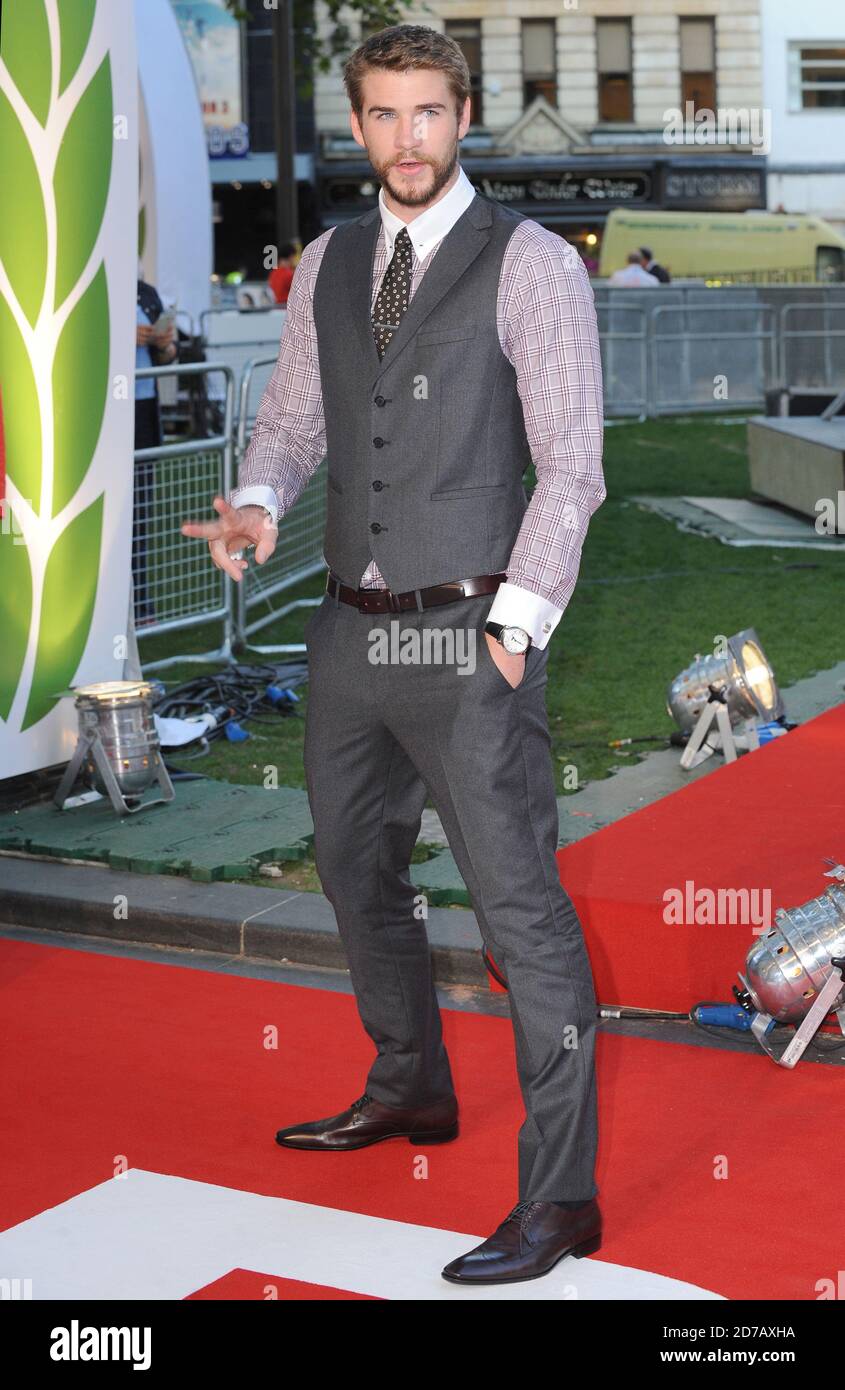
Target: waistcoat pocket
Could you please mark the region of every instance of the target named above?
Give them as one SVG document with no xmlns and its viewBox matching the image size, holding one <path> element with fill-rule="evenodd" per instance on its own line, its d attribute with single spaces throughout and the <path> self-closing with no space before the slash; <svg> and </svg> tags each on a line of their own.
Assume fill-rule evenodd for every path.
<svg viewBox="0 0 845 1390">
<path fill-rule="evenodd" d="M 451 489 L 438 490 L 430 492 L 430 500 L 448 500 L 469 497 L 477 497 L 499 491 L 507 487 L 507 483 L 503 482 L 496 484 L 489 484 Z"/>
<path fill-rule="evenodd" d="M 415 340 L 417 344 L 436 344 L 475 338 L 477 330 L 476 324 L 471 323 L 434 330 L 418 331 Z"/>
</svg>

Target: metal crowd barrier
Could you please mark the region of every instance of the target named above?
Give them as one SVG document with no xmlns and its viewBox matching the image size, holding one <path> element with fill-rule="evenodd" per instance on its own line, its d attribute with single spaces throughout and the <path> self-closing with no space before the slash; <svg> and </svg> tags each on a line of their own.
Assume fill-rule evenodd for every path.
<svg viewBox="0 0 845 1390">
<path fill-rule="evenodd" d="M 220 620 L 223 640 L 215 651 L 186 656 L 175 656 L 145 664 L 145 670 L 161 669 L 181 661 L 198 662 L 228 659 L 232 648 L 232 615 L 228 576 L 209 561 L 207 542 L 184 537 L 179 529 L 185 519 L 207 517 L 214 494 L 227 495 L 233 484 L 234 418 L 234 374 L 226 363 L 186 363 L 139 369 L 136 378 L 204 377 L 218 372 L 225 380 L 222 432 L 203 438 L 166 442 L 159 446 L 134 451 L 134 499 L 132 555 L 136 635 L 140 639 Z"/>
<path fill-rule="evenodd" d="M 280 592 L 323 570 L 325 566 L 322 552 L 326 505 L 326 467 L 324 459 L 318 466 L 293 508 L 280 519 L 276 548 L 268 561 L 259 566 L 253 564 L 247 569 L 234 597 L 234 623 L 238 643 L 262 653 L 304 652 L 304 644 L 256 645 L 251 639 L 254 634 L 299 606 L 314 607 L 320 599 L 299 600 L 277 607 L 272 601 Z M 238 467 L 247 449 L 255 412 L 250 408 L 255 398 L 257 373 L 262 370 L 268 377 L 277 360 L 277 355 L 249 360 L 241 377 L 235 449 Z"/>
<path fill-rule="evenodd" d="M 764 303 L 732 306 L 733 317 L 754 321 L 746 326 L 725 327 L 725 305 L 697 303 L 693 305 L 655 305 L 649 312 L 649 340 L 650 360 L 648 415 L 652 417 L 686 411 L 719 411 L 754 408 L 761 404 L 765 391 L 774 378 L 777 355 L 773 307 Z M 663 331 L 663 320 L 673 316 L 684 316 L 681 331 Z M 698 314 L 705 318 L 719 314 L 716 329 L 693 323 Z M 719 394 L 723 380 L 725 395 Z"/>
<path fill-rule="evenodd" d="M 594 288 L 603 363 L 606 417 L 637 416 L 641 419 L 676 413 L 762 407 L 774 374 L 772 309 L 755 288 L 709 289 L 700 285 L 669 286 L 648 290 L 617 288 L 600 285 Z M 715 395 L 715 377 L 727 378 L 728 400 Z M 712 321 L 717 313 L 718 330 Z"/>
<path fill-rule="evenodd" d="M 602 364 L 605 411 L 606 416 L 636 416 L 644 420 L 648 407 L 648 358 L 647 349 L 648 319 L 646 309 L 639 305 L 596 303 Z M 620 321 L 626 323 L 632 320 L 637 326 L 628 328 L 619 326 Z"/>
<path fill-rule="evenodd" d="M 831 315 L 845 311 L 845 302 L 832 302 L 823 300 L 794 302 L 781 306 L 779 316 L 779 374 L 782 385 L 800 389 L 827 388 L 838 390 L 845 379 L 845 327 L 831 327 Z M 788 316 L 800 313 L 808 317 L 819 315 L 822 321 L 818 327 L 791 327 Z M 809 339 L 818 350 L 811 353 L 807 351 Z"/>
<path fill-rule="evenodd" d="M 164 379 L 221 374 L 225 385 L 220 433 L 136 452 L 133 572 L 145 570 L 146 586 L 135 578 L 136 624 L 139 639 L 214 621 L 222 623 L 222 641 L 216 651 L 144 664 L 149 671 L 182 662 L 220 661 L 245 647 L 257 652 L 303 652 L 304 644 L 257 646 L 254 635 L 296 607 L 319 603 L 309 598 L 286 603 L 279 596 L 324 568 L 323 545 L 326 502 L 326 460 L 320 464 L 293 508 L 280 521 L 276 552 L 265 565 L 249 567 L 238 585 L 210 562 L 206 544 L 183 537 L 179 528 L 185 517 L 209 516 L 211 498 L 235 488 L 259 400 L 278 357 L 278 339 L 250 339 L 245 332 L 248 319 L 281 310 L 210 310 L 201 316 L 203 333 L 216 317 L 223 329 L 227 318 L 239 320 L 241 337 L 231 341 L 241 350 L 256 344 L 264 351 L 246 358 L 237 373 L 231 362 L 219 361 L 144 369 L 136 375 Z M 809 299 L 816 287 L 763 286 L 729 290 L 685 286 L 672 293 L 601 289 L 596 294 L 607 416 L 658 417 L 669 414 L 763 408 L 766 391 L 774 385 L 828 387 L 836 394 L 845 380 L 845 325 L 833 326 L 845 303 L 829 290 Z M 152 601 L 153 617 L 141 626 L 143 603 Z M 727 396 L 717 392 L 715 378 L 727 379 Z"/>
</svg>

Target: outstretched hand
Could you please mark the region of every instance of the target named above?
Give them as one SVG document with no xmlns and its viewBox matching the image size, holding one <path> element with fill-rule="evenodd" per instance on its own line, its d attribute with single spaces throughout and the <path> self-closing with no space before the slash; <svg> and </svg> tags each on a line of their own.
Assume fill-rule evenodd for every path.
<svg viewBox="0 0 845 1390">
<path fill-rule="evenodd" d="M 185 521 L 180 528 L 183 535 L 208 540 L 211 558 L 214 564 L 239 582 L 248 564 L 248 560 L 235 558 L 233 553 L 254 544 L 256 562 L 263 565 L 275 551 L 278 529 L 264 508 L 256 506 L 233 507 L 222 496 L 216 495 L 212 504 L 219 517 L 217 521 L 201 522 Z"/>
</svg>

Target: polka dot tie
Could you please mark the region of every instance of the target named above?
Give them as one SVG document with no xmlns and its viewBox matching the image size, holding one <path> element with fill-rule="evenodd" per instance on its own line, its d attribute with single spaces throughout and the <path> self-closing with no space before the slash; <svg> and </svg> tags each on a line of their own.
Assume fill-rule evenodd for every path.
<svg viewBox="0 0 845 1390">
<path fill-rule="evenodd" d="M 403 228 L 395 238 L 393 255 L 384 275 L 377 295 L 373 312 L 373 328 L 376 348 L 381 359 L 408 306 L 410 296 L 412 265 L 412 246 L 407 228 Z"/>
</svg>

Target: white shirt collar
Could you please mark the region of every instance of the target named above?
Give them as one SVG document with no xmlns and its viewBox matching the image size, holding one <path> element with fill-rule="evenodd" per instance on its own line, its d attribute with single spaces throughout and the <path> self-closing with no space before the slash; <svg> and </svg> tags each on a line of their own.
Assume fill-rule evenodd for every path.
<svg viewBox="0 0 845 1390">
<path fill-rule="evenodd" d="M 458 178 L 446 194 L 435 203 L 407 223 L 394 214 L 385 204 L 383 186 L 379 192 L 379 205 L 388 257 L 392 256 L 395 236 L 406 226 L 417 260 L 423 260 L 449 231 L 473 200 L 476 190 L 460 164 Z"/>
</svg>

